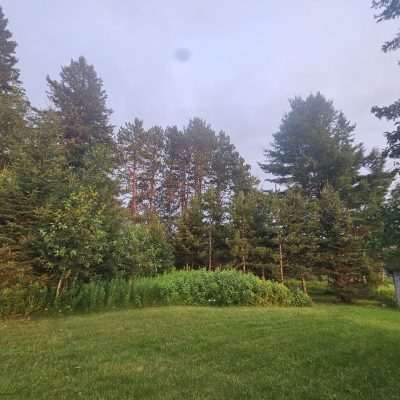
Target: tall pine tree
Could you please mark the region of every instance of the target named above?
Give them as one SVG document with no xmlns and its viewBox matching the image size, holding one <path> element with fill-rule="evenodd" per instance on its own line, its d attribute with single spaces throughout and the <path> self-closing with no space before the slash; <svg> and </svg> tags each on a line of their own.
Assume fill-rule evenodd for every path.
<svg viewBox="0 0 400 400">
<path fill-rule="evenodd" d="M 103 87 L 103 82 L 98 76 L 93 66 L 87 63 L 86 59 L 82 56 L 75 60 L 71 60 L 70 65 L 62 67 L 59 81 L 47 77 L 48 87 L 48 95 L 60 119 L 63 130 L 63 134 L 68 153 L 68 157 L 71 165 L 80 169 L 84 164 L 86 155 L 93 146 L 100 145 L 108 147 L 113 143 L 112 134 L 113 128 L 109 120 L 111 110 L 107 108 L 106 103 L 107 96 Z"/>
<path fill-rule="evenodd" d="M 324 186 L 329 183 L 344 196 L 350 193 L 353 185 L 358 178 L 363 161 L 363 152 L 361 144 L 355 144 L 352 135 L 355 127 L 345 118 L 343 114 L 335 109 L 332 102 L 325 99 L 322 94 L 318 93 L 303 99 L 298 97 L 290 101 L 291 110 L 283 119 L 278 132 L 273 135 L 272 148 L 265 151 L 266 162 L 260 166 L 267 173 L 275 177 L 267 179 L 280 185 L 289 186 L 295 184 L 300 185 L 307 195 L 319 196 Z"/>
</svg>

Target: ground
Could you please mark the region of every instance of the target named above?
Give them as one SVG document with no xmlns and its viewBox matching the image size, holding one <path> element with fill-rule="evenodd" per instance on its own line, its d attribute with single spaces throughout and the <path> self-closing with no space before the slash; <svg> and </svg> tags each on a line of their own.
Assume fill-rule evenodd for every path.
<svg viewBox="0 0 400 400">
<path fill-rule="evenodd" d="M 386 399 L 400 399 L 400 312 L 384 308 L 335 305 L 318 305 L 307 309 L 246 307 L 239 308 L 169 307 L 134 309 L 65 317 L 0 322 L 0 399 L 175 399 L 316 399 Z"/>
</svg>

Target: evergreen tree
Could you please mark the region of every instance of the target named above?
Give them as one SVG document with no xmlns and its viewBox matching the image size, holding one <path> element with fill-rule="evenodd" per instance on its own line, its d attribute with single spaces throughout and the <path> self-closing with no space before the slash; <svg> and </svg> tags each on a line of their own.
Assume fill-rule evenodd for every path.
<svg viewBox="0 0 400 400">
<path fill-rule="evenodd" d="M 269 193 L 264 193 L 260 191 L 253 192 L 254 202 L 252 222 L 252 229 L 253 233 L 251 242 L 251 246 L 249 258 L 249 263 L 253 272 L 259 274 L 263 278 L 276 276 L 276 266 L 279 261 L 277 254 L 277 233 L 275 223 L 275 218 L 272 195 Z"/>
<path fill-rule="evenodd" d="M 360 179 L 353 193 L 351 201 L 352 207 L 352 217 L 354 226 L 357 228 L 358 233 L 363 239 L 367 246 L 368 255 L 371 262 L 375 262 L 377 268 L 382 270 L 383 266 L 382 251 L 377 239 L 382 233 L 384 226 L 381 213 L 381 210 L 385 203 L 386 196 L 395 176 L 395 172 L 389 172 L 385 170 L 385 158 L 380 151 L 373 149 L 365 159 L 364 166 L 365 173 Z"/>
<path fill-rule="evenodd" d="M 186 138 L 183 132 L 179 130 L 176 126 L 171 127 L 167 127 L 165 131 L 165 154 L 163 174 L 163 205 L 162 210 L 163 216 L 167 221 L 171 222 L 176 215 L 184 210 L 187 204 L 189 197 L 188 179 L 190 160 L 191 156 L 188 147 Z"/>
<path fill-rule="evenodd" d="M 204 215 L 200 198 L 194 196 L 190 201 L 188 205 L 184 210 L 178 220 L 176 226 L 176 232 L 174 236 L 174 244 L 176 259 L 179 266 L 188 267 L 199 267 L 208 265 L 208 235 L 207 229 L 204 223 Z"/>
<path fill-rule="evenodd" d="M 71 177 L 65 167 L 65 161 L 63 149 L 60 140 L 61 135 L 56 122 L 51 120 L 37 120 L 34 128 L 24 128 L 23 140 L 13 144 L 10 149 L 10 157 L 12 161 L 8 167 L 1 172 L 0 197 L 0 244 L 1 252 L 8 254 L 8 262 L 3 265 L 10 265 L 23 271 L 41 275 L 43 271 L 39 253 L 37 249 L 41 241 L 39 228 L 41 224 L 44 209 L 52 208 L 62 200 L 68 191 Z"/>
<path fill-rule="evenodd" d="M 8 20 L 5 16 L 2 7 L 0 7 L 0 93 L 4 94 L 5 93 L 13 92 L 19 84 L 19 70 L 16 68 L 17 60 L 15 52 L 17 44 L 16 42 L 12 40 L 12 33 L 7 29 Z"/>
<path fill-rule="evenodd" d="M 143 126 L 143 120 L 135 119 L 133 123 L 126 123 L 125 126 L 120 129 L 117 136 L 118 147 L 122 170 L 121 169 L 122 181 L 125 185 L 124 193 L 129 193 L 129 199 L 131 214 L 136 217 L 140 211 L 144 211 L 140 201 L 144 194 L 139 192 L 143 192 L 143 188 L 146 184 L 143 174 L 145 173 L 145 156 L 144 151 L 146 139 L 146 132 Z"/>
<path fill-rule="evenodd" d="M 83 167 L 83 160 L 86 153 L 89 149 L 96 145 L 102 145 L 109 149 L 113 142 L 112 135 L 113 128 L 109 121 L 111 110 L 106 107 L 106 102 L 107 96 L 103 88 L 103 82 L 98 76 L 93 66 L 88 64 L 84 57 L 79 57 L 78 61 L 72 60 L 69 66 L 62 67 L 60 75 L 60 81 L 53 80 L 47 77 L 49 98 L 53 104 L 62 124 L 64 140 L 67 147 L 68 157 L 71 165 L 78 168 Z"/>
<path fill-rule="evenodd" d="M 245 195 L 244 192 L 239 192 L 233 199 L 231 206 L 230 216 L 231 220 L 231 236 L 228 240 L 228 244 L 230 248 L 231 254 L 236 264 L 241 266 L 243 272 L 246 272 L 248 265 L 248 261 L 251 250 L 251 243 L 253 236 L 253 213 L 255 202 L 254 197 L 252 193 Z"/>
<path fill-rule="evenodd" d="M 188 175 L 189 190 L 196 196 L 200 196 L 204 191 L 205 186 L 208 182 L 205 180 L 210 176 L 212 164 L 212 158 L 216 145 L 216 136 L 210 125 L 198 118 L 193 118 L 184 130 L 184 136 L 186 137 L 188 148 L 188 153 L 191 154 Z"/>
<path fill-rule="evenodd" d="M 321 94 L 317 93 L 304 99 L 298 97 L 290 101 L 291 110 L 283 119 L 279 131 L 273 137 L 272 149 L 265 151 L 266 162 L 260 166 L 266 173 L 274 175 L 270 181 L 281 185 L 289 185 L 297 184 L 309 195 L 319 196 L 324 186 L 328 183 L 343 195 L 351 192 L 353 183 L 357 180 L 363 160 L 363 150 L 360 144 L 355 145 L 352 136 L 355 125 L 350 124 L 343 114 L 335 110 L 332 102 L 325 99 Z"/>
<path fill-rule="evenodd" d="M 17 44 L 13 41 L 11 32 L 7 29 L 8 21 L 5 17 L 2 9 L 0 6 L 0 168 L 8 165 L 10 158 L 10 147 L 13 142 L 17 142 L 22 139 L 20 135 L 23 131 L 27 121 L 25 120 L 29 110 L 29 106 L 19 80 L 19 71 L 16 67 L 17 61 L 15 51 Z"/>
<path fill-rule="evenodd" d="M 373 114 L 380 119 L 384 118 L 390 121 L 393 121 L 395 125 L 395 129 L 393 131 L 385 133 L 387 141 L 387 147 L 385 151 L 385 154 L 392 158 L 396 159 L 400 157 L 400 98 L 390 105 L 381 107 L 375 106 L 371 110 Z M 400 16 L 400 3 L 396 0 L 373 0 L 372 7 L 380 11 L 375 17 L 376 21 L 379 22 L 395 19 Z M 382 49 L 385 53 L 391 51 L 397 50 L 400 46 L 400 32 L 395 37 L 395 38 L 384 43 Z M 395 170 L 399 170 L 397 166 Z"/>
<path fill-rule="evenodd" d="M 339 195 L 332 187 L 328 185 L 324 189 L 321 194 L 320 207 L 319 236 L 320 240 L 319 247 L 319 273 L 328 275 L 329 282 L 339 298 L 346 302 L 352 299 L 355 290 L 365 283 L 369 273 L 368 266 L 368 262 L 365 252 L 365 244 L 362 237 L 358 235 L 350 214 L 341 201 Z"/>
<path fill-rule="evenodd" d="M 202 207 L 204 211 L 204 223 L 207 231 L 208 247 L 208 269 L 211 270 L 216 266 L 224 264 L 228 260 L 227 253 L 226 237 L 227 235 L 226 212 L 221 193 L 212 187 L 202 196 Z"/>
<path fill-rule="evenodd" d="M 383 208 L 381 214 L 383 222 L 383 229 L 380 236 L 377 239 L 377 246 L 379 246 L 384 256 L 385 266 L 386 270 L 392 274 L 394 282 L 397 306 L 400 307 L 400 189 L 398 185 L 392 192 L 390 197 Z"/>
<path fill-rule="evenodd" d="M 317 200 L 304 196 L 301 190 L 294 188 L 284 193 L 276 195 L 274 200 L 275 223 L 277 234 L 277 240 L 279 248 L 279 261 L 281 280 L 286 276 L 294 278 L 301 279 L 303 283 L 303 288 L 306 292 L 306 286 L 305 281 L 312 273 L 317 261 L 316 256 L 317 256 L 319 232 L 318 207 Z"/>
</svg>

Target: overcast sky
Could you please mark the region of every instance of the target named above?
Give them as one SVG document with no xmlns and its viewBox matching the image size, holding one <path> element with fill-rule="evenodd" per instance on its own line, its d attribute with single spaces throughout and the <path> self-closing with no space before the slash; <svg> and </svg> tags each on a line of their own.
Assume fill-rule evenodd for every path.
<svg viewBox="0 0 400 400">
<path fill-rule="evenodd" d="M 18 46 L 17 51 L 22 80 L 32 103 L 37 106 L 47 106 L 45 76 L 57 77 L 61 66 L 69 63 L 71 59 L 83 55 L 95 66 L 108 94 L 108 105 L 114 110 L 113 121 L 117 126 L 136 117 L 143 119 L 147 127 L 154 125 L 185 125 L 191 117 L 198 116 L 208 121 L 214 129 L 226 131 L 241 153 L 252 166 L 254 174 L 264 178 L 256 163 L 263 160 L 262 150 L 270 143 L 284 113 L 288 111 L 288 98 L 320 91 L 337 105 L 352 122 L 357 123 L 356 138 L 369 148 L 385 144 L 383 132 L 389 125 L 376 119 L 370 112 L 371 106 L 388 104 L 400 96 L 398 85 L 400 52 L 386 55 L 380 50 L 381 44 L 395 34 L 400 21 L 375 23 L 369 0 L 293 0 L 289 1 L 257 0 L 204 0 L 198 1 L 176 0 L 2 0 L 2 4 Z M 177 49 L 189 49 L 190 57 L 176 57 Z"/>
</svg>

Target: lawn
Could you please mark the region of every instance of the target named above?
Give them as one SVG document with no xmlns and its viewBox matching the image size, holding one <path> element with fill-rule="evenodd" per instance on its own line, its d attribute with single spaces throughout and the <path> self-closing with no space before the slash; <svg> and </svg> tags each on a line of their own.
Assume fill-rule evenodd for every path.
<svg viewBox="0 0 400 400">
<path fill-rule="evenodd" d="M 225 308 L 190 307 L 166 307 L 137 309 L 25 321 L 0 321 L 0 399 L 222 399 L 374 399 L 400 399 L 400 312 L 384 308 L 334 305 L 318 305 L 310 308 L 283 308 L 239 307 Z"/>
</svg>

